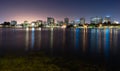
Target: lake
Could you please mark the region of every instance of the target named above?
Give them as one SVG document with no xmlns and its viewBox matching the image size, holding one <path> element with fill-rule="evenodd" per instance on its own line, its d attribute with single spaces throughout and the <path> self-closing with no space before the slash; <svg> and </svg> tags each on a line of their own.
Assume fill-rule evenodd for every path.
<svg viewBox="0 0 120 71">
<path fill-rule="evenodd" d="M 120 29 L 108 28 L 103 29 L 105 28 L 85 29 L 80 28 L 74 29 L 70 29 L 46 28 L 39 28 L 23 29 L 5 28 L 0 28 L 0 56 L 8 55 L 9 54 L 22 55 L 26 55 L 27 53 L 32 51 L 33 52 L 43 51 L 44 52 L 50 56 L 55 57 L 61 56 L 62 57 L 71 57 L 80 59 L 85 61 L 86 62 L 90 62 L 94 64 L 102 64 L 109 68 L 111 67 L 115 68 L 114 67 L 118 68 L 120 63 Z"/>
</svg>

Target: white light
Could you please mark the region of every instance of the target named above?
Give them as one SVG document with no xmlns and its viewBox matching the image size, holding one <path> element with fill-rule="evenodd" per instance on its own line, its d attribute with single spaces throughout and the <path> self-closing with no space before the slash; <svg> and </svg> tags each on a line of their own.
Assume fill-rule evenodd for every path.
<svg viewBox="0 0 120 71">
<path fill-rule="evenodd" d="M 26 28 L 26 31 L 30 30 L 28 29 L 30 28 Z"/>
<path fill-rule="evenodd" d="M 111 16 L 107 16 L 105 17 L 109 17 Z"/>
<path fill-rule="evenodd" d="M 32 28 L 32 31 L 35 31 L 35 28 Z"/>
<path fill-rule="evenodd" d="M 34 22 L 33 24 L 32 22 L 32 26 L 35 26 Z"/>
<path fill-rule="evenodd" d="M 41 31 L 41 28 L 38 29 Z"/>
<path fill-rule="evenodd" d="M 51 32 L 52 31 L 55 29 L 51 28 Z"/>
<path fill-rule="evenodd" d="M 76 25 L 75 23 L 74 27 L 78 26 Z"/>
<path fill-rule="evenodd" d="M 118 21 L 114 21 L 115 24 L 119 24 L 119 22 Z"/>
</svg>

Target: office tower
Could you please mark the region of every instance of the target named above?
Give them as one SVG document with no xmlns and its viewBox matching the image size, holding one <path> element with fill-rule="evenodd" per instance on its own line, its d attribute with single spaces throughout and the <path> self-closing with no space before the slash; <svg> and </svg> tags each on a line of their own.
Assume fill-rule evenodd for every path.
<svg viewBox="0 0 120 71">
<path fill-rule="evenodd" d="M 85 24 L 85 18 L 83 17 L 81 18 L 80 19 L 80 24 Z"/>
<path fill-rule="evenodd" d="M 54 18 L 50 17 L 48 17 L 47 20 L 48 25 L 54 25 L 55 23 L 55 22 Z"/>
<path fill-rule="evenodd" d="M 91 20 L 91 24 L 101 24 L 103 21 L 102 17 L 92 17 Z"/>
<path fill-rule="evenodd" d="M 112 22 L 111 19 L 111 17 L 110 16 L 106 16 L 104 19 L 104 23 Z"/>
<path fill-rule="evenodd" d="M 69 24 L 69 18 L 64 18 L 64 22 L 65 24 Z"/>
</svg>

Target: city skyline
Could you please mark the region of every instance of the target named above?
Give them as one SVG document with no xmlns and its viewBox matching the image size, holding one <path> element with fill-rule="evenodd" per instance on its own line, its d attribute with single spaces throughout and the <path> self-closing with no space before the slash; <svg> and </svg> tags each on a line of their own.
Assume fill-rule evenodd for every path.
<svg viewBox="0 0 120 71">
<path fill-rule="evenodd" d="M 57 20 L 64 20 L 65 16 L 66 17 L 70 18 L 70 20 L 77 20 L 81 18 L 81 17 L 85 17 L 86 18 L 86 22 L 90 22 L 90 18 L 92 17 L 99 16 L 105 17 L 106 16 L 110 16 L 114 18 L 119 21 L 120 21 L 119 12 L 120 12 L 119 7 L 120 6 L 119 3 L 120 1 L 118 0 L 97 0 L 99 1 L 94 0 L 88 1 L 90 0 L 24 0 L 26 1 L 22 0 L 1 0 L 0 5 L 0 11 L 1 9 L 0 18 L 0 22 L 15 20 L 16 20 L 20 23 L 21 23 L 26 20 L 30 21 L 31 22 L 35 20 L 42 20 L 46 21 L 47 20 L 46 17 L 53 17 Z"/>
<path fill-rule="evenodd" d="M 91 17 L 89 22 L 85 20 L 87 19 L 85 17 L 81 17 L 81 18 L 75 20 L 74 18 L 74 20 L 70 20 L 70 18 L 66 17 L 61 20 L 56 20 L 56 18 L 52 17 L 46 17 L 46 20 L 43 20 L 39 19 L 31 21 L 25 20 L 20 23 L 16 20 L 12 20 L 1 22 L 0 23 L 1 24 L 3 24 L 5 22 L 17 22 L 17 24 L 23 24 L 25 22 L 31 23 L 40 21 L 41 22 L 45 24 L 47 23 L 48 24 L 52 24 L 50 23 L 56 24 L 60 23 L 73 24 L 71 23 L 78 24 L 92 24 L 90 23 L 94 24 L 92 23 L 97 24 L 102 23 L 100 24 L 105 23 L 109 23 L 107 22 L 115 23 L 119 24 L 119 21 L 115 19 L 114 19 L 110 16 L 100 17 L 102 16 L 93 16 L 95 17 Z"/>
</svg>

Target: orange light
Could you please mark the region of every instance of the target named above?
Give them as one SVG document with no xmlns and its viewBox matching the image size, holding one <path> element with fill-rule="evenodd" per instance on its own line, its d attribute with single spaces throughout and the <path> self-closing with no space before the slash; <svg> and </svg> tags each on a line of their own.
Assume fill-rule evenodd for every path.
<svg viewBox="0 0 120 71">
<path fill-rule="evenodd" d="M 66 25 L 64 25 L 60 28 L 66 28 Z"/>
</svg>

